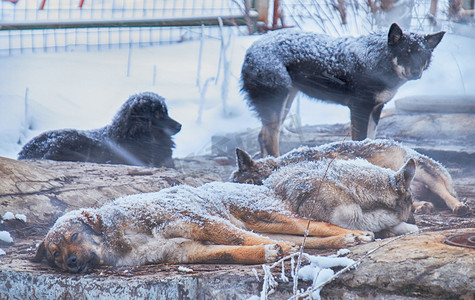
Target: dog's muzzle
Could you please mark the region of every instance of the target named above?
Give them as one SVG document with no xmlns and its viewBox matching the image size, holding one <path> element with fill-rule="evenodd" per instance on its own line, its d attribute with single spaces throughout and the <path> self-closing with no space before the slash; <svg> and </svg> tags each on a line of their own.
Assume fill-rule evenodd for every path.
<svg viewBox="0 0 475 300">
<path fill-rule="evenodd" d="M 91 255 L 91 259 L 88 261 L 81 261 L 76 255 L 72 255 L 68 257 L 66 261 L 66 265 L 69 271 L 73 273 L 85 273 L 89 268 L 94 266 L 95 265 L 96 265 L 97 256 L 93 253 Z"/>
<path fill-rule="evenodd" d="M 74 255 L 70 256 L 69 256 L 66 261 L 66 265 L 70 271 L 74 273 L 78 273 L 82 268 L 80 268 L 80 263 L 78 257 Z M 84 271 L 85 273 L 85 270 Z"/>
<path fill-rule="evenodd" d="M 406 72 L 406 76 L 408 80 L 416 80 L 421 78 L 422 74 L 422 70 L 420 69 L 411 69 L 410 72 Z"/>
</svg>

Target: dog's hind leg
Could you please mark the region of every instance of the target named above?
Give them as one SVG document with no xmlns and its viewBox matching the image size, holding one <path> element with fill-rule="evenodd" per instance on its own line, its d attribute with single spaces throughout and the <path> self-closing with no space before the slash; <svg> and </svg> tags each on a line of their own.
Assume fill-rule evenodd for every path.
<svg viewBox="0 0 475 300">
<path fill-rule="evenodd" d="M 350 233 L 326 237 L 318 237 L 308 236 L 305 242 L 305 248 L 312 249 L 326 249 L 330 248 L 335 249 L 354 246 L 363 242 L 367 242 L 367 240 L 361 240 L 357 235 Z M 271 238 L 277 241 L 286 241 L 294 243 L 298 245 L 302 245 L 304 240 L 303 236 L 280 234 L 266 234 Z"/>
<path fill-rule="evenodd" d="M 240 245 L 244 246 L 265 245 L 278 244 L 283 250 L 284 254 L 288 254 L 295 251 L 295 245 L 288 242 L 281 242 L 279 243 L 271 239 L 237 227 L 228 223 L 216 221 L 212 222 L 206 222 L 203 224 L 194 226 L 191 235 L 191 239 L 206 242 L 210 242 L 221 245 Z"/>
<path fill-rule="evenodd" d="M 374 234 L 371 232 L 356 230 L 351 230 L 327 223 L 323 222 L 310 221 L 308 220 L 296 217 L 291 217 L 284 215 L 274 215 L 270 214 L 269 220 L 263 220 L 255 219 L 246 223 L 246 227 L 251 230 L 262 233 L 284 234 L 291 235 L 304 235 L 308 227 L 308 235 L 311 236 L 325 237 L 346 236 L 351 240 L 351 236 L 356 239 L 362 242 L 369 242 L 374 240 Z M 266 215 L 260 214 L 261 218 Z M 340 242 L 342 237 L 340 237 Z"/>
<path fill-rule="evenodd" d="M 267 157 L 268 155 L 277 156 L 279 155 L 279 136 L 280 126 L 277 114 L 273 114 L 267 118 L 262 120 L 262 127 L 260 132 L 258 136 L 258 141 L 260 146 L 261 152 L 261 157 Z"/>
<path fill-rule="evenodd" d="M 419 163 L 423 166 L 422 167 L 418 167 L 416 173 L 416 180 L 420 182 L 430 190 L 434 194 L 441 198 L 445 203 L 452 211 L 458 215 L 464 215 L 470 213 L 470 208 L 466 205 L 460 202 L 456 197 L 456 193 L 451 180 L 450 175 L 445 176 L 435 164 L 431 162 L 424 158 L 420 158 L 423 160 Z"/>
<path fill-rule="evenodd" d="M 279 146 L 280 127 L 286 118 L 295 97 L 298 92 L 297 88 L 293 87 L 287 94 L 281 104 L 277 101 L 271 106 L 273 107 L 263 111 L 261 116 L 262 128 L 258 138 L 261 149 L 261 154 L 263 158 L 269 155 L 276 157 L 280 155 Z"/>
</svg>

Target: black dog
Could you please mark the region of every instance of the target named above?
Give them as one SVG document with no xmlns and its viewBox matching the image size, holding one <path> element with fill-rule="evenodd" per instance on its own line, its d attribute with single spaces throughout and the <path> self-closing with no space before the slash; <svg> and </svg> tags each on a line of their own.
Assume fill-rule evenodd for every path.
<svg viewBox="0 0 475 300">
<path fill-rule="evenodd" d="M 419 79 L 428 66 L 434 49 L 440 42 L 445 32 L 441 32 L 424 36 L 411 33 L 405 35 L 397 24 L 392 24 L 387 37 L 382 34 L 373 34 L 359 37 L 333 38 L 323 35 L 292 30 L 283 30 L 266 36 L 257 41 L 248 49 L 242 68 L 243 91 L 247 92 L 249 105 L 256 111 L 263 124 L 259 137 L 262 156 L 279 156 L 279 128 L 290 108 L 296 94 L 299 90 L 311 97 L 348 106 L 351 113 L 352 140 L 361 140 L 367 137 L 374 138 L 377 124 L 384 104 L 392 98 L 400 86 L 409 80 Z"/>
<path fill-rule="evenodd" d="M 173 167 L 172 150 L 174 144 L 170 137 L 181 130 L 181 124 L 169 117 L 164 99 L 155 93 L 145 92 L 130 97 L 122 106 L 110 125 L 96 130 L 83 131 L 71 129 L 59 130 L 46 132 L 34 138 L 23 147 L 19 154 L 19 159 L 48 159 L 62 161 L 76 161 L 115 164 L 142 165 L 147 166 L 162 166 Z"/>
</svg>

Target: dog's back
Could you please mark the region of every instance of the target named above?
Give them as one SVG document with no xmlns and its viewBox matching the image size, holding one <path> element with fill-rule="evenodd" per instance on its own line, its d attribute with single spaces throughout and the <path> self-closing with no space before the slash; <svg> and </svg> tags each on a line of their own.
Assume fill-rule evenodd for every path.
<svg viewBox="0 0 475 300">
<path fill-rule="evenodd" d="M 400 84 L 400 80 L 394 71 L 391 59 L 388 55 L 386 38 L 382 34 L 354 37 L 333 38 L 326 35 L 294 30 L 283 30 L 273 34 L 269 34 L 254 43 L 247 51 L 242 69 L 243 90 L 247 92 L 249 104 L 258 111 L 265 108 L 271 109 L 272 105 L 267 93 L 278 93 L 280 97 L 285 96 L 293 86 L 312 97 L 347 105 L 350 98 L 357 93 L 376 93 L 389 88 L 394 88 Z M 371 84 L 376 80 L 380 84 Z"/>
</svg>

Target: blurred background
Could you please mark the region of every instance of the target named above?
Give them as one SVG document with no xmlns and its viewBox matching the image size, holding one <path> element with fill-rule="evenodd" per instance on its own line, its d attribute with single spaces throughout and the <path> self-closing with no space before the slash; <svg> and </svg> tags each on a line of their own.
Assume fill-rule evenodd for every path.
<svg viewBox="0 0 475 300">
<path fill-rule="evenodd" d="M 444 30 L 449 32 L 435 51 L 432 65 L 420 80 L 409 82 L 400 89 L 394 99 L 416 95 L 475 95 L 475 27 L 474 0 L 200 0 L 0 0 L 0 156 L 15 158 L 18 152 L 27 141 L 43 131 L 61 128 L 91 129 L 107 125 L 120 106 L 130 95 L 145 91 L 154 91 L 166 99 L 170 115 L 183 124 L 183 130 L 174 137 L 176 144 L 175 157 L 188 157 L 211 153 L 211 136 L 232 132 L 255 131 L 261 124 L 243 101 L 244 96 L 240 91 L 240 70 L 245 52 L 251 43 L 268 31 L 290 27 L 338 36 L 367 34 L 371 32 L 386 32 L 392 22 L 397 22 L 405 30 L 428 33 Z M 348 108 L 302 99 L 299 95 L 287 120 L 298 125 L 344 123 L 349 121 Z M 391 109 L 393 100 L 386 106 Z"/>
</svg>

